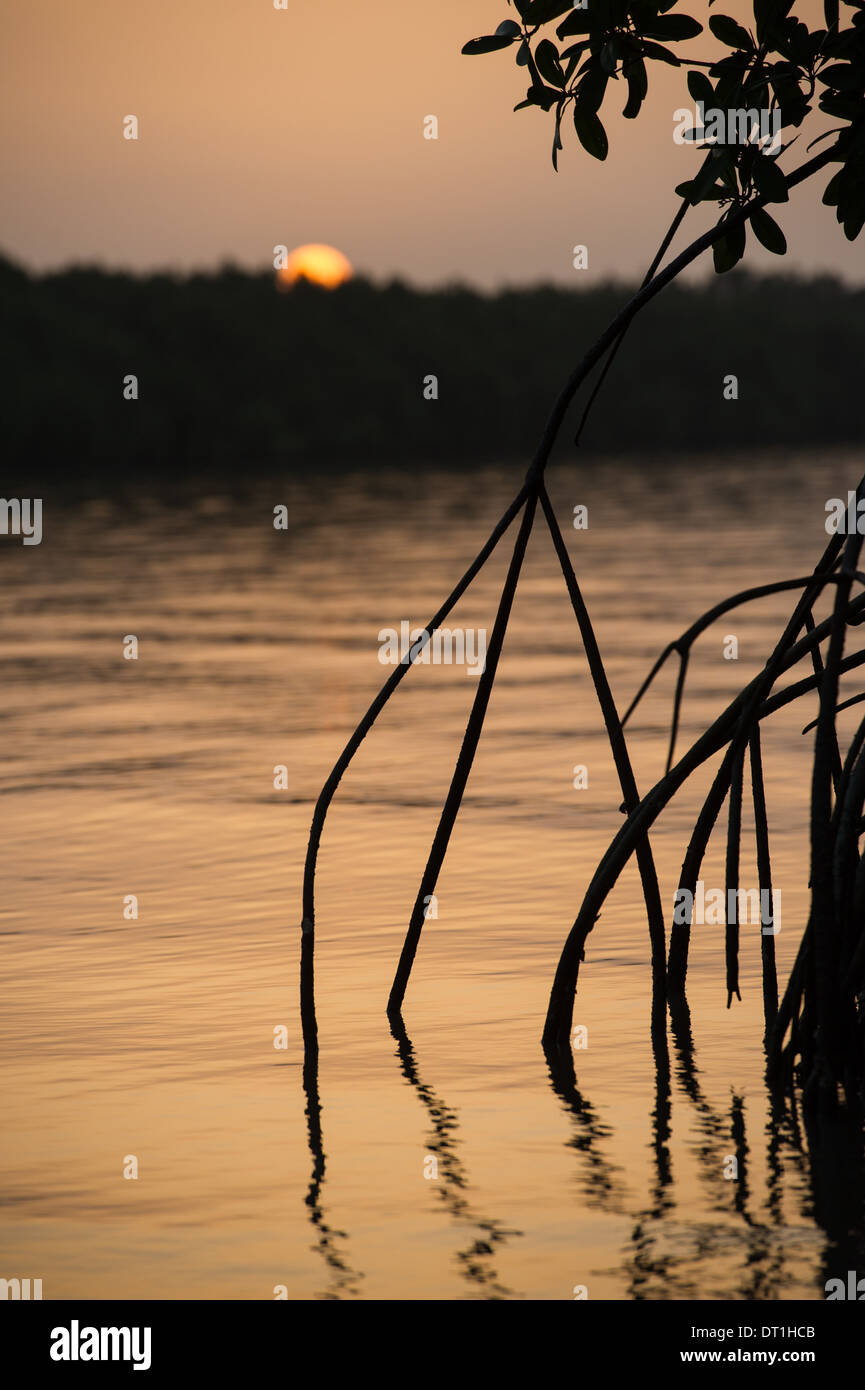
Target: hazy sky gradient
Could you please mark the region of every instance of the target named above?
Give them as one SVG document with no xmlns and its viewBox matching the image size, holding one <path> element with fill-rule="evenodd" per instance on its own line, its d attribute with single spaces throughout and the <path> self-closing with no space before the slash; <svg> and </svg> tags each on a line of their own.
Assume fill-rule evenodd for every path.
<svg viewBox="0 0 865 1390">
<path fill-rule="evenodd" d="M 126 268 L 214 268 L 227 259 L 252 269 L 271 265 L 274 244 L 324 240 L 344 250 L 357 269 L 381 280 L 397 275 L 424 286 L 460 279 L 483 287 L 551 280 L 578 285 L 642 274 L 676 207 L 674 185 L 692 174 L 699 156 L 672 141 L 673 110 L 690 104 L 681 71 L 652 63 L 649 99 L 637 123 L 618 116 L 627 91 L 604 114 L 612 150 L 604 165 L 584 154 L 569 124 L 558 176 L 551 168 L 552 115 L 511 109 L 525 94 L 525 72 L 514 65 L 513 51 L 467 59 L 458 51 L 467 38 L 492 30 L 510 12 L 505 0 L 373 0 L 315 4 L 292 0 L 289 11 L 275 11 L 271 0 L 149 0 L 144 7 L 111 0 L 80 0 L 73 6 L 12 0 L 5 7 L 7 71 L 0 97 L 5 139 L 0 164 L 5 195 L 0 250 L 39 270 L 82 261 Z M 820 198 L 829 172 L 794 193 L 783 219 L 791 252 L 782 261 L 757 247 L 747 255 L 751 267 L 831 272 L 865 283 L 865 236 L 851 246 Z M 572 269 L 572 247 L 579 242 L 589 247 L 589 272 Z M 681 46 L 699 57 L 715 55 L 712 37 Z M 140 140 L 122 139 L 122 118 L 138 115 Z M 423 139 L 423 118 L 438 116 L 439 140 Z M 711 218 L 692 211 L 685 226 L 697 234 Z M 784 160 L 789 169 L 805 159 L 804 140 Z M 710 10 L 703 0 L 684 7 L 705 23 Z M 793 11 L 805 17 L 823 7 L 800 0 Z M 742 0 L 726 0 L 722 10 L 743 17 Z"/>
</svg>

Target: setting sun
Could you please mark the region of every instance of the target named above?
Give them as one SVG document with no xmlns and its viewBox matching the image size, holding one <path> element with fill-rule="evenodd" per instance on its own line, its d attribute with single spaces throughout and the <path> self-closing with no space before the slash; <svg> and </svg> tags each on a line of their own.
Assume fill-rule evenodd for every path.
<svg viewBox="0 0 865 1390">
<path fill-rule="evenodd" d="M 335 248 L 324 244 L 305 244 L 291 252 L 284 267 L 278 271 L 278 283 L 284 287 L 293 286 L 298 280 L 303 279 L 328 288 L 335 288 L 350 279 L 354 271 L 347 258 Z"/>
</svg>

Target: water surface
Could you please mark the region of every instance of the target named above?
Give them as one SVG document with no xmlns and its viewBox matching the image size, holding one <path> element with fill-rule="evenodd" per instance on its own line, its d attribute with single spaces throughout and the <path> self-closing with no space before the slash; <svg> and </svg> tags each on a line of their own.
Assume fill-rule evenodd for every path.
<svg viewBox="0 0 865 1390">
<path fill-rule="evenodd" d="M 481 745 L 407 995 L 404 1037 L 393 1037 L 383 1012 L 400 946 L 477 681 L 460 666 L 424 666 L 409 673 L 344 780 L 324 832 L 317 891 L 318 1092 L 307 1111 L 298 1006 L 300 881 L 313 800 L 344 742 L 390 669 L 377 660 L 381 628 L 424 624 L 464 569 L 520 483 L 520 468 L 296 477 L 231 493 L 214 485 L 171 500 L 46 502 L 42 546 L 2 542 L 4 864 L 0 954 L 3 977 L 2 1275 L 42 1278 L 45 1298 L 266 1298 L 459 1298 L 605 1298 L 821 1298 L 828 1272 L 847 1267 L 846 1212 L 827 1215 L 813 1184 L 802 1122 L 772 1114 L 763 1081 L 759 927 L 742 931 L 742 1003 L 726 1010 L 723 927 L 694 928 L 689 983 L 693 1048 L 673 1042 L 670 1105 L 657 1082 L 649 1036 L 648 936 L 635 873 L 629 869 L 589 939 L 574 1019 L 588 1029 L 588 1047 L 575 1053 L 576 1088 L 555 1090 L 539 1042 L 553 969 L 593 867 L 621 822 L 618 785 L 567 598 L 543 524 L 532 537 Z M 622 709 L 663 645 L 719 598 L 744 586 L 808 572 L 825 546 L 824 501 L 856 485 L 861 468 L 854 457 L 774 457 L 610 462 L 553 470 L 548 481 Z M 789 969 L 807 908 L 810 699 L 764 729 L 773 869 L 784 898 L 778 974 Z M 681 738 L 695 736 L 757 669 L 796 601 L 787 593 L 726 617 L 700 640 L 692 660 Z M 662 773 L 674 672 L 666 671 L 634 720 L 630 744 L 643 791 Z M 664 815 L 653 838 L 665 898 L 670 904 L 705 774 Z M 449 624 L 490 630 L 511 544 L 507 536 Z M 707 886 L 723 887 L 723 825 L 703 870 Z M 741 883 L 758 884 L 747 838 Z M 575 504 L 589 506 L 588 530 L 570 526 Z M 138 636 L 139 660 L 123 659 L 123 637 Z M 288 506 L 288 531 L 272 527 L 277 504 Z M 729 1155 L 740 1158 L 739 1181 L 723 1178 Z M 139 1159 L 139 1179 L 123 1179 L 127 1155 Z M 122 916 L 128 894 L 139 898 L 138 920 Z M 573 789 L 575 766 L 587 766 L 589 787 Z M 723 658 L 728 636 L 738 638 L 738 660 Z"/>
</svg>

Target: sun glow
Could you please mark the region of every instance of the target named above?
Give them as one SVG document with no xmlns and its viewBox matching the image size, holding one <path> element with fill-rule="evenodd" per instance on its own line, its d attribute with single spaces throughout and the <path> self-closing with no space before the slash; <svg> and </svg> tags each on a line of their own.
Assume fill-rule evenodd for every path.
<svg viewBox="0 0 865 1390">
<path fill-rule="evenodd" d="M 291 287 L 301 278 L 327 288 L 335 288 L 353 277 L 353 269 L 347 258 L 335 248 L 328 245 L 315 243 L 301 246 L 292 251 L 285 265 L 278 272 L 278 281 L 281 287 Z"/>
</svg>

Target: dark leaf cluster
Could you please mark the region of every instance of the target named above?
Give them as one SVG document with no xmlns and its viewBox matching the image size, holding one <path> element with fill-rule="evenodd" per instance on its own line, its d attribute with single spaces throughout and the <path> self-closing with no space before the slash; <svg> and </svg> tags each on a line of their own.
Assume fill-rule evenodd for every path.
<svg viewBox="0 0 865 1390">
<path fill-rule="evenodd" d="M 515 110 L 534 106 L 554 114 L 552 161 L 557 169 L 566 117 L 572 121 L 579 143 L 594 159 L 606 160 L 610 145 L 603 110 L 618 89 L 624 118 L 637 119 L 648 94 L 650 64 L 659 62 L 684 69 L 688 93 L 704 112 L 762 114 L 763 124 L 747 130 L 728 122 L 724 136 L 706 135 L 699 170 L 675 189 L 687 203 L 716 202 L 721 210 L 719 224 L 727 228 L 712 247 L 716 271 L 723 272 L 738 264 L 745 252 L 748 224 L 761 245 L 780 256 L 788 249 L 784 233 L 765 205 L 788 201 L 787 177 L 778 163 L 809 116 L 820 112 L 839 123 L 812 143 L 832 139 L 832 160 L 840 165 L 825 190 L 823 202 L 833 207 L 846 236 L 855 240 L 865 223 L 865 0 L 824 0 L 824 23 L 813 28 L 792 13 L 795 0 L 753 0 L 744 19 L 712 12 L 707 32 L 698 20 L 680 11 L 675 0 L 582 0 L 582 7 L 563 0 L 513 0 L 517 17 L 504 20 L 493 34 L 473 39 L 462 48 L 465 54 L 481 54 L 510 48 L 530 79 L 526 95 Z M 725 52 L 700 56 L 692 45 L 700 36 Z M 696 125 L 688 137 L 700 144 L 704 133 Z M 749 207 L 748 217 L 733 217 L 742 207 Z"/>
</svg>

